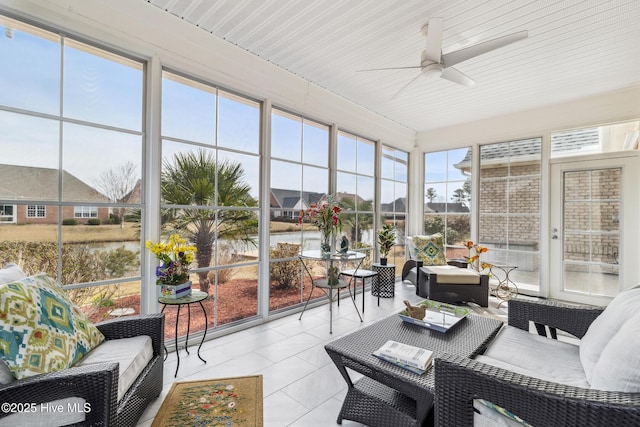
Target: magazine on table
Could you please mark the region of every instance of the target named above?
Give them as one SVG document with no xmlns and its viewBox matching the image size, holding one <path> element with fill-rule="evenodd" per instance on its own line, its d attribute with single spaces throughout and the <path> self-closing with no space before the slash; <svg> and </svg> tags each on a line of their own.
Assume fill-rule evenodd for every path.
<svg viewBox="0 0 640 427">
<path fill-rule="evenodd" d="M 433 352 L 429 350 L 389 340 L 381 347 L 372 354 L 381 359 L 399 366 L 418 374 L 421 374 L 427 371 L 431 365 L 433 356 Z"/>
</svg>

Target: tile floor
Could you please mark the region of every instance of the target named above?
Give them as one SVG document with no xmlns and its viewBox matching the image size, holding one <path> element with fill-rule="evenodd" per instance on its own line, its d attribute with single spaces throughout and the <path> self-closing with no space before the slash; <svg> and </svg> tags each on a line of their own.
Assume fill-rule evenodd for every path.
<svg viewBox="0 0 640 427">
<path fill-rule="evenodd" d="M 337 426 L 336 420 L 346 391 L 346 384 L 324 349 L 324 345 L 332 340 L 362 328 L 380 319 L 397 313 L 404 307 L 403 300 L 407 299 L 413 303 L 423 300 L 416 293 L 412 284 L 396 282 L 394 298 L 380 299 L 380 307 L 376 306 L 378 300 L 367 291 L 365 295 L 365 312 L 361 323 L 352 304 L 343 296 L 340 307 L 333 303 L 333 335 L 329 334 L 329 305 L 324 305 L 307 310 L 300 321 L 297 313 L 249 329 L 204 342 L 200 353 L 207 363 L 203 363 L 197 356 L 195 346 L 188 356 L 182 349 L 178 377 L 174 378 L 176 363 L 175 353 L 170 353 L 164 365 L 164 389 L 158 399 L 150 405 L 138 423 L 138 427 L 149 427 L 173 381 L 180 381 L 261 374 L 263 378 L 264 427 L 310 427 Z M 347 427 L 362 426 L 362 424 L 344 420 L 342 426 Z M 362 295 L 358 294 L 356 298 L 358 309 L 362 309 Z"/>
</svg>

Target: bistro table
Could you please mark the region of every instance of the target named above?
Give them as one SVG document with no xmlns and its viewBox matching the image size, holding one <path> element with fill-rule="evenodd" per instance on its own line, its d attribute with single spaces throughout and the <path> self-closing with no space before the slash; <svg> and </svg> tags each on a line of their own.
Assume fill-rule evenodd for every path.
<svg viewBox="0 0 640 427">
<path fill-rule="evenodd" d="M 356 272 L 366 255 L 359 252 L 350 251 L 345 254 L 333 253 L 326 256 L 319 250 L 306 250 L 301 252 L 299 256 L 303 266 L 310 278 L 312 286 L 308 298 L 300 315 L 299 320 L 301 319 L 312 296 L 314 288 L 322 289 L 329 300 L 330 322 L 330 334 L 332 334 L 332 303 L 337 297 L 339 305 L 339 291 L 347 287 L 352 302 L 361 321 L 363 321 L 354 299 L 351 294 L 351 282 L 339 278 L 339 272 L 335 275 L 336 279 L 335 283 L 330 284 L 328 278 L 320 279 L 315 278 L 304 260 L 321 261 L 327 263 L 327 277 L 330 270 L 337 264 L 341 264 L 345 262 L 357 262 Z"/>
<path fill-rule="evenodd" d="M 199 303 L 205 318 L 205 329 L 200 343 L 197 350 L 198 357 L 206 364 L 207 362 L 200 356 L 200 349 L 205 339 L 208 325 L 207 314 L 202 301 L 208 297 L 207 293 L 197 290 L 192 290 L 191 294 L 183 297 L 177 298 L 159 297 L 157 301 L 163 305 L 161 312 L 164 312 L 167 305 L 177 306 L 178 310 L 177 310 L 175 326 L 175 347 L 177 362 L 176 371 L 174 377 L 177 377 L 178 370 L 180 365 L 180 358 L 178 344 L 178 325 L 180 317 L 180 309 L 182 305 L 186 305 L 188 314 L 187 321 L 187 331 L 185 341 L 185 350 L 189 355 L 188 347 L 188 343 L 190 327 L 190 304 Z M 165 345 L 165 358 L 166 360 L 167 349 Z"/>
</svg>

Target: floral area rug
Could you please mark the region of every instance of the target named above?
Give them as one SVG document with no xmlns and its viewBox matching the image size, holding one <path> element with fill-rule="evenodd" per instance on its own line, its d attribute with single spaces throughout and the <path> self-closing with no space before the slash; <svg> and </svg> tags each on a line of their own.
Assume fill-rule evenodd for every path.
<svg viewBox="0 0 640 427">
<path fill-rule="evenodd" d="M 262 375 L 241 377 L 181 382 L 173 383 L 153 422 L 152 427 L 224 426 L 229 427 L 263 427 L 263 412 Z"/>
</svg>

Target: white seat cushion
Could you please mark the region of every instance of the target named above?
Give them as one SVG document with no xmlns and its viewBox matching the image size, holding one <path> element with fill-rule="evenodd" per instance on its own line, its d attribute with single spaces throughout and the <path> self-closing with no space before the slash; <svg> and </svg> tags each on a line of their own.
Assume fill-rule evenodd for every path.
<svg viewBox="0 0 640 427">
<path fill-rule="evenodd" d="M 640 392 L 640 313 L 627 321 L 617 332 L 613 331 L 613 337 L 603 350 L 593 370 L 591 381 L 591 389 L 636 393 Z"/>
<path fill-rule="evenodd" d="M 7 384 L 15 380 L 15 378 L 9 369 L 6 363 L 2 360 L 0 360 L 0 384 Z"/>
<path fill-rule="evenodd" d="M 551 339 L 524 331 L 518 328 L 506 325 L 490 345 L 484 355 L 477 358 L 483 362 L 508 369 L 521 374 L 549 381 L 575 386 L 589 388 L 590 386 L 581 363 L 579 355 L 579 349 L 577 345 Z"/>
<path fill-rule="evenodd" d="M 436 266 L 422 267 L 423 273 L 429 274 L 429 273 L 437 275 L 437 284 L 465 284 L 476 285 L 480 284 L 480 275 L 476 272 L 470 269 L 463 269 L 455 266 L 447 265 L 442 266 Z"/>
<path fill-rule="evenodd" d="M 604 311 L 594 320 L 581 340 L 580 345 L 580 358 L 588 380 L 591 382 L 591 376 L 604 348 L 613 337 L 616 331 L 620 330 L 625 322 L 640 311 L 640 288 L 633 288 L 619 293 L 609 304 Z"/>
<path fill-rule="evenodd" d="M 92 364 L 119 362 L 118 394 L 118 402 L 123 396 L 153 357 L 152 339 L 148 336 L 137 336 L 135 337 L 112 340 L 107 340 L 90 352 L 74 366 L 84 366 Z"/>
<path fill-rule="evenodd" d="M 26 277 L 24 272 L 20 268 L 20 267 L 13 263 L 9 263 L 4 265 L 4 266 L 0 271 L 0 284 L 5 284 L 14 282 Z"/>
</svg>

